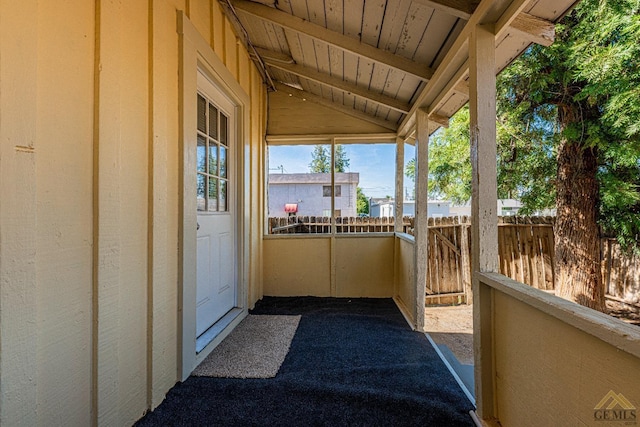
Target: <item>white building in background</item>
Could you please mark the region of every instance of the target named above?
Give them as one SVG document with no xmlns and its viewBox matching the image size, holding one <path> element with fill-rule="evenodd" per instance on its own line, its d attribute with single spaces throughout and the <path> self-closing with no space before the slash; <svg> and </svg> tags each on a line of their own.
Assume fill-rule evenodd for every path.
<svg viewBox="0 0 640 427">
<path fill-rule="evenodd" d="M 269 174 L 268 187 L 268 216 L 273 217 L 281 217 L 290 215 L 307 216 L 331 216 L 331 173 L 297 173 L 295 174 Z M 350 173 L 335 173 L 335 216 L 357 216 L 357 188 L 359 181 L 359 173 L 354 172 Z"/>
<path fill-rule="evenodd" d="M 395 201 L 392 199 L 371 199 L 370 200 L 370 217 L 390 217 L 395 216 Z M 428 201 L 427 212 L 427 217 L 445 217 L 450 216 L 450 210 L 449 210 L 451 202 L 447 201 L 434 200 Z M 415 200 L 405 200 L 403 203 L 403 216 L 415 216 Z"/>
<path fill-rule="evenodd" d="M 433 200 L 428 202 L 428 217 L 471 216 L 471 204 L 468 202 L 462 205 L 452 205 L 451 201 Z M 391 217 L 395 215 L 395 202 L 393 199 L 383 198 L 382 199 L 370 198 L 370 216 L 375 217 Z M 497 212 L 498 216 L 516 216 L 522 207 L 522 203 L 518 200 L 514 199 L 499 199 L 497 202 Z M 406 199 L 403 203 L 403 216 L 415 216 L 415 201 Z M 551 216 L 555 215 L 555 209 L 536 212 L 535 215 Z"/>
<path fill-rule="evenodd" d="M 522 204 L 519 200 L 515 199 L 497 199 L 497 216 L 513 216 L 518 215 L 518 211 L 522 208 Z M 451 206 L 450 210 L 451 216 L 471 216 L 471 205 L 470 201 L 462 205 L 455 205 Z"/>
<path fill-rule="evenodd" d="M 498 199 L 497 204 L 497 216 L 514 216 L 519 215 L 519 212 L 522 207 L 522 202 L 516 199 Z M 450 208 L 450 216 L 471 216 L 471 206 L 470 201 L 462 205 L 452 205 Z M 534 216 L 556 216 L 556 208 L 551 209 L 547 209 L 536 211 L 531 214 Z"/>
</svg>

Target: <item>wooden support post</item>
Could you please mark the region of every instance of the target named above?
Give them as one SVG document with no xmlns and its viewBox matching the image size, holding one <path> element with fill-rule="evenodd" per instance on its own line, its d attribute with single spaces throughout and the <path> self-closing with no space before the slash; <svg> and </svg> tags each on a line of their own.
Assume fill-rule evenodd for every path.
<svg viewBox="0 0 640 427">
<path fill-rule="evenodd" d="M 478 272 L 498 272 L 497 195 L 496 152 L 496 98 L 495 57 L 495 36 L 491 28 L 477 25 L 471 33 L 469 41 L 470 89 L 470 126 L 472 174 L 472 211 L 471 220 L 472 250 L 472 273 L 474 336 L 474 359 L 477 412 L 481 419 L 490 420 L 496 416 L 494 393 L 495 386 L 493 364 L 493 353 L 492 326 L 493 314 L 491 288 L 479 285 Z"/>
<path fill-rule="evenodd" d="M 429 132 L 429 121 L 427 113 L 420 108 L 417 112 L 416 152 L 415 183 L 416 187 L 415 208 L 415 280 L 416 298 L 415 303 L 416 311 L 415 315 L 416 325 L 416 330 L 423 331 L 425 319 L 425 302 L 428 261 L 428 219 L 427 215 L 428 197 L 428 191 L 427 187 L 428 179 L 428 154 Z"/>
<path fill-rule="evenodd" d="M 456 224 L 460 224 L 460 261 L 461 275 L 466 303 L 468 305 L 473 303 L 470 258 L 470 254 L 468 228 L 466 221 L 462 221 L 458 218 L 456 218 Z"/>
<path fill-rule="evenodd" d="M 404 180 L 404 139 L 400 137 L 396 137 L 396 175 L 395 182 L 396 180 L 395 193 L 395 220 L 394 229 L 396 233 L 403 232 L 403 220 Z"/>
<path fill-rule="evenodd" d="M 331 224 L 330 253 L 330 295 L 335 298 L 338 294 L 336 276 L 336 243 L 337 221 L 335 214 L 335 152 L 336 142 L 335 138 L 332 138 L 331 145 L 331 172 L 330 170 L 331 177 L 330 181 L 331 191 L 331 207 L 330 220 Z"/>
</svg>

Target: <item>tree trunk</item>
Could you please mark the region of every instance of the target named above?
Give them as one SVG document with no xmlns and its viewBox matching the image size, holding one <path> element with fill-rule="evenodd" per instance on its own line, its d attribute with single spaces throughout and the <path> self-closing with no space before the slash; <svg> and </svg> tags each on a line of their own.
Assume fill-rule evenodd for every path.
<svg viewBox="0 0 640 427">
<path fill-rule="evenodd" d="M 601 311 L 605 309 L 604 291 L 601 274 L 600 239 L 600 230 L 597 222 L 599 189 L 596 173 L 598 166 L 596 148 L 586 147 L 579 142 L 563 140 L 560 145 L 558 154 L 557 187 L 557 215 L 555 227 L 555 286 L 557 295 L 588 307 Z"/>
</svg>

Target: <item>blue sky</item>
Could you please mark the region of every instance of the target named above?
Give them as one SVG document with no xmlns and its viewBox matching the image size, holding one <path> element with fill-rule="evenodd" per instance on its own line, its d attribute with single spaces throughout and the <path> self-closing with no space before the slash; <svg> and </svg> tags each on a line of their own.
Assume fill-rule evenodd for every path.
<svg viewBox="0 0 640 427">
<path fill-rule="evenodd" d="M 395 144 L 343 144 L 350 162 L 349 172 L 360 172 L 360 180 L 359 185 L 367 197 L 384 197 L 388 195 L 394 196 Z M 315 145 L 299 145 L 295 146 L 269 146 L 269 173 L 308 173 L 311 160 L 311 154 Z M 414 147 L 405 143 L 405 165 L 414 155 Z M 405 178 L 405 185 L 411 195 L 413 183 Z M 284 170 L 279 169 L 281 165 Z"/>
</svg>

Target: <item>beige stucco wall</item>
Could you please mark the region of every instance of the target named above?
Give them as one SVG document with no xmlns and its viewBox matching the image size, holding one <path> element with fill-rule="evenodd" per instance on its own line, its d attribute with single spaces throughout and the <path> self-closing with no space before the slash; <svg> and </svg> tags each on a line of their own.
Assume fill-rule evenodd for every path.
<svg viewBox="0 0 640 427">
<path fill-rule="evenodd" d="M 376 298 L 393 296 L 394 275 L 394 237 L 390 235 L 344 236 L 329 237 L 305 236 L 298 235 L 289 237 L 266 237 L 264 243 L 264 294 L 270 296 L 366 297 Z"/>
<path fill-rule="evenodd" d="M 514 298 L 494 290 L 493 307 L 494 316 L 493 323 L 497 414 L 502 426 L 533 426 L 624 425 L 619 422 L 595 421 L 594 408 L 609 391 L 623 395 L 640 411 L 640 359 L 635 356 L 565 323 Z"/>
<path fill-rule="evenodd" d="M 245 183 L 245 210 L 240 215 L 250 217 L 245 244 L 249 272 L 248 307 L 261 297 L 262 188 L 263 138 L 265 126 L 266 92 L 259 75 L 223 15 L 217 0 L 95 1 L 46 2 L 31 0 L 16 2 L 2 0 L 0 10 L 0 425 L 91 425 L 129 425 L 159 403 L 178 377 L 178 320 L 180 192 L 179 101 L 179 40 L 176 28 L 176 11 L 182 9 L 250 97 L 250 136 L 242 150 L 250 181 Z"/>
<path fill-rule="evenodd" d="M 263 243 L 264 269 L 263 277 L 264 295 L 271 296 L 312 296 L 327 297 L 332 295 L 331 288 L 331 261 L 330 257 L 331 237 L 307 237 L 297 236 L 293 238 L 265 238 Z"/>
<path fill-rule="evenodd" d="M 335 261 L 336 293 L 337 297 L 384 297 L 388 298 L 393 296 L 394 274 L 394 235 L 375 237 L 363 237 L 357 236 L 336 238 L 335 247 Z"/>
</svg>

